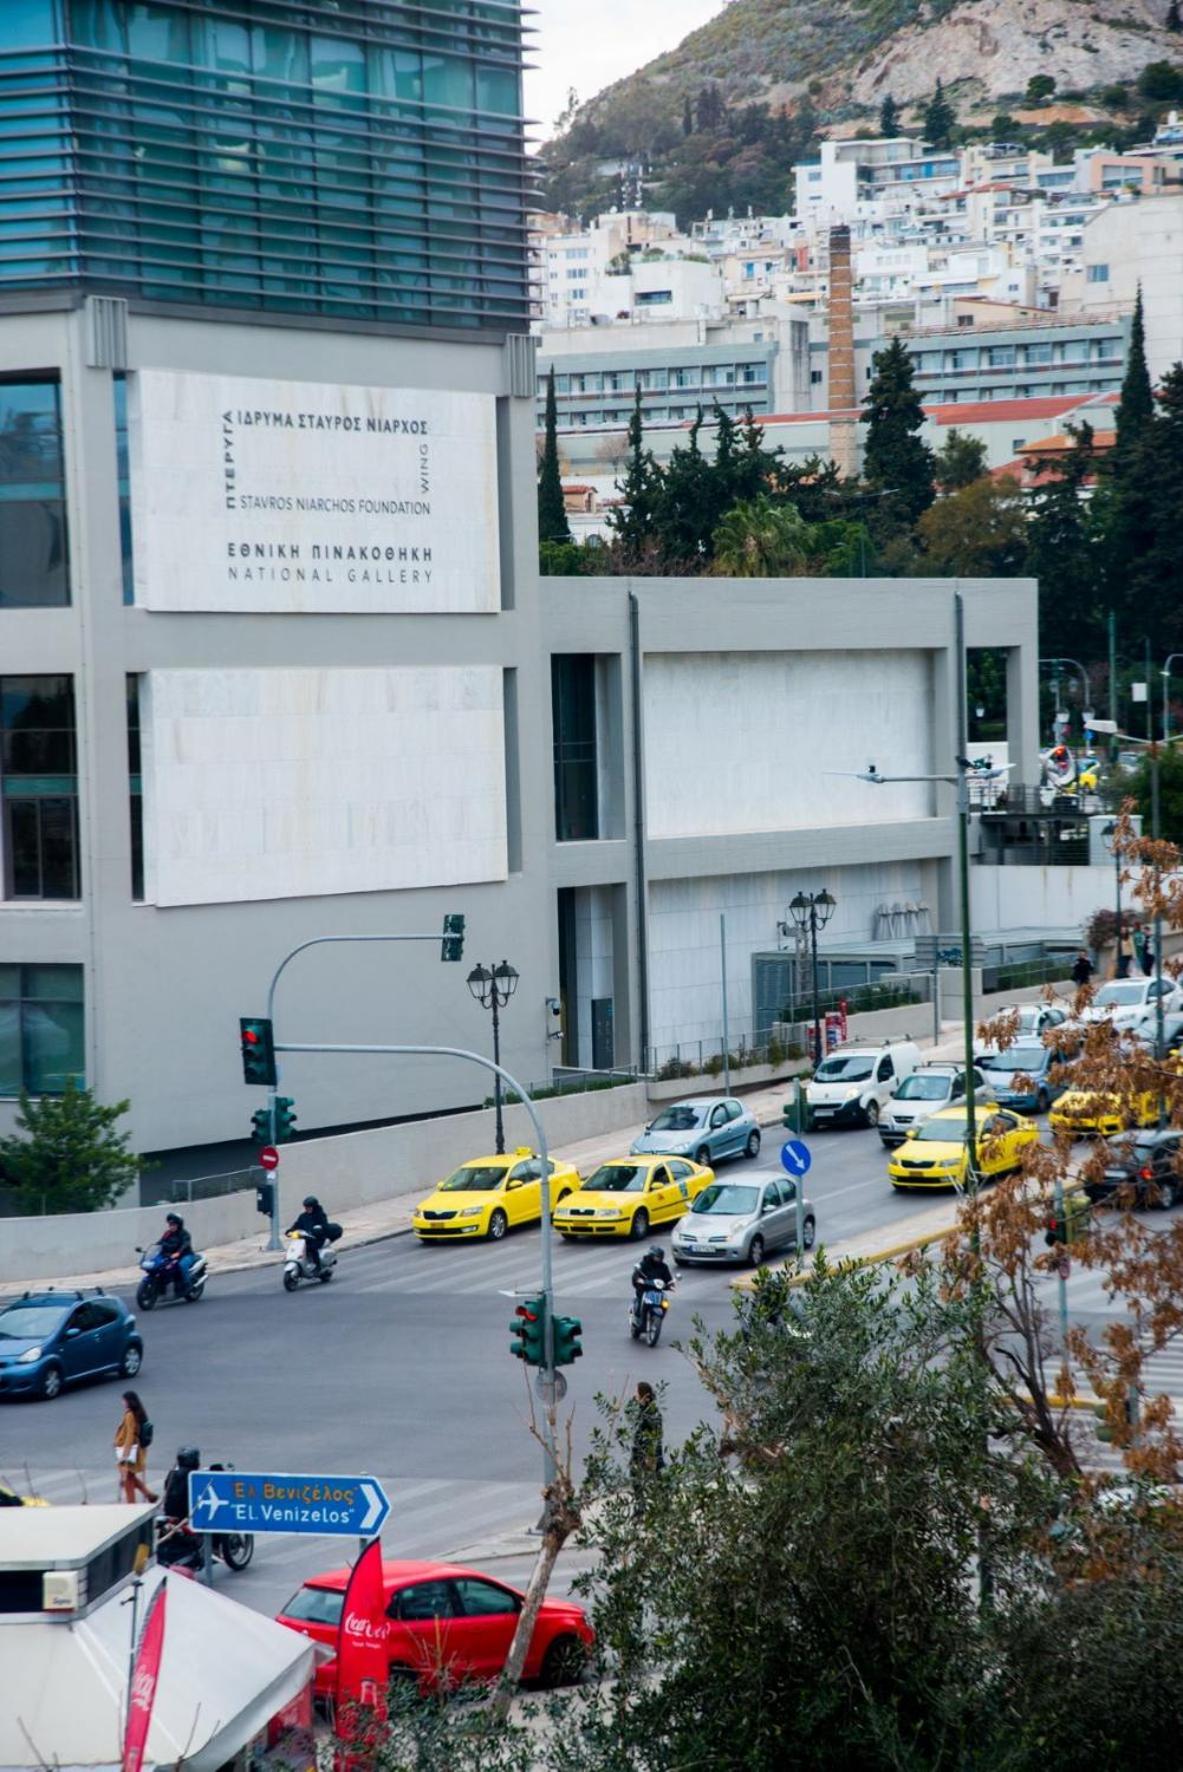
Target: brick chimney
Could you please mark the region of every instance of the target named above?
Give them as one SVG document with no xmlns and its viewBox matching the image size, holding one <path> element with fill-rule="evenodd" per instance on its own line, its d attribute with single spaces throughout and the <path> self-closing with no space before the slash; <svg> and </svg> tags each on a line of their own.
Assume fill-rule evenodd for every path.
<svg viewBox="0 0 1183 1772">
<path fill-rule="evenodd" d="M 833 415 L 830 424 L 830 454 L 844 476 L 853 476 L 856 471 L 857 453 L 855 425 L 858 421 L 858 405 L 856 392 L 852 286 L 851 244 L 849 226 L 831 227 L 829 234 L 829 285 L 828 406 Z"/>
</svg>

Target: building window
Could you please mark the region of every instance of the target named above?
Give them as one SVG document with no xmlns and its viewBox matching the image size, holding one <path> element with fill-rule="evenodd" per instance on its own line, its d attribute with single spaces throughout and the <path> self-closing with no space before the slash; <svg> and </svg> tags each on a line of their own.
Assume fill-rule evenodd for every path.
<svg viewBox="0 0 1183 1772">
<path fill-rule="evenodd" d="M 1087 268 L 1087 281 L 1094 284 L 1109 283 L 1109 266 L 1106 262 L 1102 264 L 1090 264 Z"/>
<path fill-rule="evenodd" d="M 70 1082 L 85 1087 L 83 973 L 82 966 L 0 963 L 0 1096 L 15 1097 L 25 1090 L 32 1095 L 62 1094 Z"/>
<path fill-rule="evenodd" d="M 57 382 L 0 382 L 0 607 L 62 606 L 68 604 L 67 545 L 60 392 Z"/>
<path fill-rule="evenodd" d="M 823 380 L 823 371 L 816 369 L 812 369 L 810 375 L 811 385 L 820 385 Z"/>
<path fill-rule="evenodd" d="M 142 902 L 144 898 L 143 815 L 139 676 L 129 673 L 126 682 L 126 707 L 128 750 L 130 832 L 131 850 L 131 895 L 134 902 Z"/>
<path fill-rule="evenodd" d="M 552 717 L 553 721 L 556 837 L 559 842 L 597 840 L 599 833 L 597 780 L 595 657 L 591 655 L 556 655 L 552 657 Z"/>
<path fill-rule="evenodd" d="M 117 372 L 113 377 L 122 580 L 122 596 L 125 606 L 134 603 L 134 576 L 132 542 L 126 375 Z"/>
<path fill-rule="evenodd" d="M 0 677 L 0 785 L 5 898 L 74 900 L 80 897 L 75 716 L 72 678 L 68 676 Z"/>
</svg>

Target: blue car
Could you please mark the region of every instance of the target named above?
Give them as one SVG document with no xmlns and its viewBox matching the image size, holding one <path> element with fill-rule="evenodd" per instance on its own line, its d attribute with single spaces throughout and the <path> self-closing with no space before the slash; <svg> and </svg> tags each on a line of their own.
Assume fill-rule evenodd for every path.
<svg viewBox="0 0 1183 1772">
<path fill-rule="evenodd" d="M 136 1329 L 136 1317 L 120 1299 L 103 1293 L 92 1294 L 28 1293 L 0 1309 L 0 1397 L 34 1396 L 48 1401 L 58 1396 L 66 1383 L 99 1376 L 135 1377 L 142 1365 L 143 1343 Z"/>
<path fill-rule="evenodd" d="M 1054 1067 L 1063 1067 L 1061 1056 L 1038 1041 L 1020 1039 L 1004 1050 L 992 1050 L 979 1055 L 977 1062 L 991 1100 L 1005 1109 L 1044 1113 L 1068 1087 L 1062 1076 L 1053 1081 L 1050 1073 Z"/>
</svg>

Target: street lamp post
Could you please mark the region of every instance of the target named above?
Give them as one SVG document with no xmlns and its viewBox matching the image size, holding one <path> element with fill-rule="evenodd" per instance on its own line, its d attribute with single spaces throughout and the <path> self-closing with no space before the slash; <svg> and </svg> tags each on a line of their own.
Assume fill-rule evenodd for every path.
<svg viewBox="0 0 1183 1772">
<path fill-rule="evenodd" d="M 479 964 L 469 974 L 466 981 L 475 1000 L 492 1013 L 494 1077 L 495 1131 L 495 1147 L 497 1155 L 503 1155 L 505 1147 L 503 1117 L 502 1079 L 500 1069 L 500 1010 L 506 1006 L 517 988 L 519 973 L 503 959 L 497 966 L 491 969 Z"/>
<path fill-rule="evenodd" d="M 1111 820 L 1102 829 L 1101 834 L 1114 859 L 1115 869 L 1115 902 L 1116 924 L 1115 947 L 1115 978 L 1120 976 L 1120 967 L 1122 951 L 1123 933 L 1121 882 L 1122 857 L 1116 842 L 1118 827 L 1117 823 Z"/>
<path fill-rule="evenodd" d="M 797 893 L 788 906 L 796 927 L 803 932 L 808 931 L 811 945 L 811 975 L 814 1031 L 815 1063 L 819 1065 L 823 1057 L 818 974 L 818 928 L 826 926 L 836 908 L 837 902 L 827 889 L 815 894 Z"/>
<path fill-rule="evenodd" d="M 1171 665 L 1176 659 L 1183 658 L 1183 652 L 1173 652 L 1168 657 L 1160 672 L 1162 680 L 1163 711 L 1162 738 L 1164 744 L 1170 743 L 1170 687 Z"/>
</svg>

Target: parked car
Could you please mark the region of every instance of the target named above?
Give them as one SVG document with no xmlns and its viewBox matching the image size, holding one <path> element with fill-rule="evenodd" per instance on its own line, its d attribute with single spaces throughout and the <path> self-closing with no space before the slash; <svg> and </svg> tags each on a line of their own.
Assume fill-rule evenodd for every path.
<svg viewBox="0 0 1183 1772">
<path fill-rule="evenodd" d="M 888 1174 L 895 1189 L 965 1186 L 968 1167 L 967 1109 L 963 1106 L 944 1109 L 911 1134 L 889 1162 Z M 981 1180 L 991 1180 L 1019 1169 L 1023 1150 L 1039 1140 L 1038 1128 L 1011 1112 L 997 1108 L 995 1103 L 982 1103 L 974 1118 L 977 1135 L 976 1168 Z"/>
<path fill-rule="evenodd" d="M 941 1110 L 965 1099 L 964 1067 L 953 1063 L 933 1061 L 920 1066 L 907 1077 L 885 1104 L 879 1123 L 879 1133 L 882 1143 L 889 1149 L 901 1144 L 911 1131 Z M 975 1099 L 982 1093 L 982 1073 L 975 1068 L 973 1075 Z"/>
<path fill-rule="evenodd" d="M 1156 1206 L 1170 1210 L 1183 1195 L 1183 1131 L 1171 1128 L 1141 1130 L 1120 1140 L 1114 1147 L 1102 1175 L 1084 1182 L 1084 1190 L 1095 1205 L 1117 1205 Z"/>
<path fill-rule="evenodd" d="M 734 1098 L 708 1098 L 676 1102 L 663 1109 L 630 1147 L 631 1155 L 655 1153 L 690 1157 L 702 1166 L 714 1165 L 720 1158 L 744 1156 L 753 1160 L 759 1153 L 761 1141 L 759 1125 L 752 1113 Z"/>
<path fill-rule="evenodd" d="M 1158 995 L 1162 996 L 1164 1012 L 1183 1008 L 1183 993 L 1172 979 L 1164 977 L 1160 982 L 1153 978 L 1112 980 L 1101 987 L 1081 1018 L 1086 1022 L 1110 1021 L 1115 1029 L 1125 1031 L 1146 1027 L 1153 1031 Z"/>
<path fill-rule="evenodd" d="M 674 1264 L 705 1262 L 730 1263 L 745 1262 L 757 1267 L 766 1254 L 795 1246 L 797 1217 L 796 1185 L 792 1180 L 773 1177 L 763 1182 L 713 1182 L 696 1198 L 688 1214 L 676 1224 L 671 1241 Z M 802 1249 L 812 1249 L 815 1233 L 815 1216 L 812 1202 L 804 1198 Z"/>
<path fill-rule="evenodd" d="M 390 1680 L 404 1680 L 424 1691 L 468 1683 L 486 1683 L 498 1678 L 509 1652 L 523 1600 L 521 1591 L 471 1568 L 433 1561 L 383 1560 L 383 1610 L 370 1620 L 372 1635 L 384 1640 Z M 552 1686 L 579 1680 L 595 1636 L 581 1605 L 547 1598 L 542 1604 L 524 1663 L 523 1678 Z M 350 1568 L 329 1570 L 306 1581 L 277 1615 L 278 1622 L 335 1651 Z M 330 1697 L 336 1689 L 335 1655 L 316 1667 L 314 1691 L 318 1697 Z"/>
<path fill-rule="evenodd" d="M 1006 1016 L 1016 1016 L 1013 1044 L 1029 1044 L 1041 1039 L 1044 1034 L 1067 1023 L 1071 1019 L 1067 1005 L 1042 1001 L 1011 1006 L 995 1012 L 990 1018 L 991 1022 Z M 978 1045 L 977 1053 L 978 1063 L 985 1055 L 1003 1050 L 983 1042 Z"/>
<path fill-rule="evenodd" d="M 1049 1124 L 1053 1131 L 1065 1131 L 1076 1137 L 1091 1135 L 1112 1137 L 1132 1127 L 1148 1127 L 1157 1123 L 1158 1111 L 1157 1097 L 1153 1092 L 1141 1091 L 1124 1098 L 1119 1093 L 1070 1087 L 1062 1095 L 1050 1113 Z"/>
<path fill-rule="evenodd" d="M 1044 1113 L 1058 1100 L 1068 1086 L 1061 1055 L 1040 1041 L 1020 1038 L 1007 1048 L 984 1053 L 978 1061 L 992 1097 L 1001 1106 L 1018 1110 Z"/>
<path fill-rule="evenodd" d="M 840 1047 L 823 1059 L 805 1089 L 812 1123 L 817 1128 L 834 1125 L 878 1125 L 882 1109 L 901 1081 L 914 1071 L 920 1062 L 920 1050 L 913 1041 L 901 1041 Z"/>
<path fill-rule="evenodd" d="M 0 1308 L 0 1396 L 30 1395 L 47 1401 L 56 1398 L 66 1384 L 96 1376 L 134 1377 L 142 1367 L 143 1343 L 136 1329 L 136 1317 L 120 1299 L 100 1292 L 93 1295 L 30 1292 Z"/>
<path fill-rule="evenodd" d="M 566 1241 L 584 1237 L 625 1237 L 643 1241 L 653 1226 L 682 1217 L 691 1203 L 714 1178 L 714 1171 L 683 1158 L 648 1155 L 610 1160 L 599 1166 L 556 1210 L 552 1223 Z"/>
</svg>

